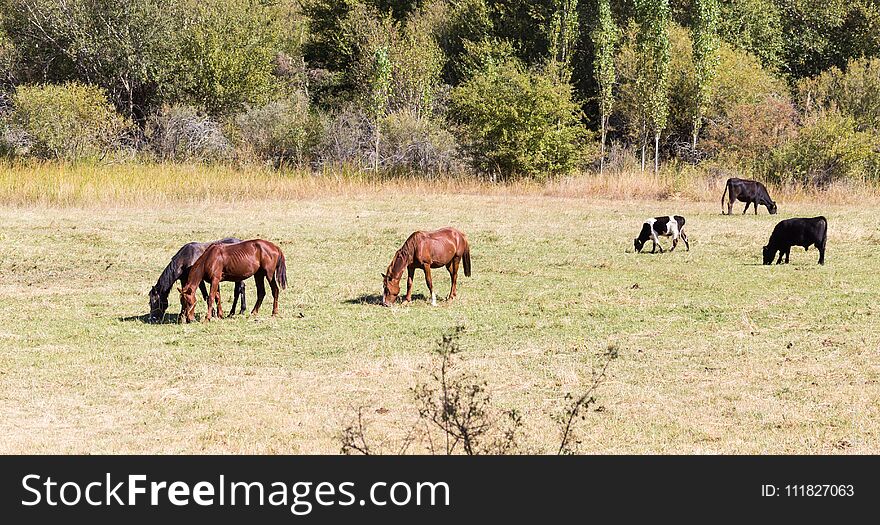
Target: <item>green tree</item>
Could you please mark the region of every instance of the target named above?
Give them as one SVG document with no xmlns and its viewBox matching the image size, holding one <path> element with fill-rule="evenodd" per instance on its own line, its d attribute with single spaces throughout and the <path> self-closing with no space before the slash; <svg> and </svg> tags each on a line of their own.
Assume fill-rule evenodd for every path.
<svg viewBox="0 0 880 525">
<path fill-rule="evenodd" d="M 581 121 L 583 116 L 579 106 L 573 99 L 571 84 L 559 82 L 556 76 L 544 70 L 527 70 L 517 59 L 510 59 L 499 65 L 490 65 L 453 91 L 451 112 L 465 133 L 465 142 L 484 169 L 502 178 L 524 176 L 542 180 L 552 174 L 568 173 L 577 166 L 588 134 Z"/>
<path fill-rule="evenodd" d="M 718 48 L 717 23 L 719 10 L 717 0 L 694 0 L 693 26 L 692 27 L 694 72 L 696 83 L 696 99 L 692 119 L 692 148 L 696 150 L 698 136 L 702 125 L 703 116 L 710 101 L 712 92 L 712 83 L 715 77 L 718 60 Z"/>
<path fill-rule="evenodd" d="M 600 128 L 600 173 L 604 170 L 606 138 L 609 118 L 613 110 L 614 96 L 613 89 L 616 81 L 615 62 L 615 50 L 619 36 L 619 31 L 613 19 L 609 0 L 598 0 L 598 23 L 591 35 L 595 55 L 593 65 L 595 78 L 599 88 Z"/>
<path fill-rule="evenodd" d="M 369 82 L 370 96 L 368 108 L 374 123 L 374 137 L 375 143 L 374 170 L 378 171 L 378 167 L 380 152 L 380 121 L 386 115 L 391 94 L 392 68 L 387 47 L 381 47 L 374 52 L 371 77 Z"/>
<path fill-rule="evenodd" d="M 555 69 L 561 81 L 569 82 L 571 78 L 571 64 L 575 45 L 579 38 L 578 0 L 555 0 L 555 9 L 551 19 L 549 31 L 549 51 L 551 67 Z"/>
<path fill-rule="evenodd" d="M 639 0 L 638 9 L 641 25 L 638 42 L 646 73 L 645 81 L 648 87 L 646 105 L 649 129 L 654 135 L 654 173 L 659 173 L 659 147 L 661 134 L 666 127 L 669 112 L 668 101 L 668 89 L 670 52 L 669 33 L 670 13 L 668 0 Z M 643 167 L 644 165 L 644 145 L 643 147 Z"/>
</svg>

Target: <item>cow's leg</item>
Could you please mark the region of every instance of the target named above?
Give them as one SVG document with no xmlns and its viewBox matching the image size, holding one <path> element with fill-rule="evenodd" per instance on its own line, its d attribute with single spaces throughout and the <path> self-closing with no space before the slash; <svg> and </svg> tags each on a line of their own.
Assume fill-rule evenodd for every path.
<svg viewBox="0 0 880 525">
<path fill-rule="evenodd" d="M 779 250 L 779 254 L 778 258 L 776 262 L 777 265 L 782 264 L 782 262 L 785 252 L 784 248 Z"/>
<path fill-rule="evenodd" d="M 748 209 L 751 204 L 751 201 L 747 201 L 746 204 L 746 205 L 743 211 L 743 215 L 746 214 L 746 213 Z"/>
<path fill-rule="evenodd" d="M 261 271 L 255 274 L 254 277 L 257 293 L 257 298 L 253 309 L 251 313 L 252 315 L 256 315 L 259 311 L 261 305 L 265 296 L 265 290 L 264 273 Z"/>
<path fill-rule="evenodd" d="M 785 262 L 787 265 L 790 261 L 790 256 L 791 246 L 789 246 L 785 251 Z"/>
<path fill-rule="evenodd" d="M 686 250 L 689 251 L 689 244 L 687 236 L 685 232 L 681 230 L 680 235 L 686 246 Z"/>
<path fill-rule="evenodd" d="M 670 250 L 670 253 L 674 251 L 677 246 L 678 242 L 678 237 L 676 236 L 674 236 L 672 240 L 672 246 Z"/>
<path fill-rule="evenodd" d="M 415 267 L 407 267 L 407 289 L 405 298 L 405 302 L 410 303 L 412 298 L 413 280 L 415 271 Z"/>
<path fill-rule="evenodd" d="M 433 285 L 431 273 L 431 269 L 430 264 L 424 264 L 423 268 L 425 275 L 426 283 L 428 287 L 431 297 L 431 302 L 432 306 L 436 306 L 436 296 L 433 289 Z"/>
<path fill-rule="evenodd" d="M 825 246 L 825 242 L 823 242 L 819 245 L 817 245 L 817 248 L 819 252 L 819 257 L 818 264 L 823 265 L 824 265 Z"/>
<path fill-rule="evenodd" d="M 753 204 L 754 214 L 757 215 L 758 215 L 758 205 L 757 201 L 755 201 L 751 204 Z"/>
</svg>

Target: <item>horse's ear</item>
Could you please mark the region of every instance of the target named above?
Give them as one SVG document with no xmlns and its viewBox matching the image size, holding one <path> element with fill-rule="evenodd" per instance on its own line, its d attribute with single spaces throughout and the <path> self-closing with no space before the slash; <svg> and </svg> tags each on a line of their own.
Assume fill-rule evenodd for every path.
<svg viewBox="0 0 880 525">
<path fill-rule="evenodd" d="M 382 275 L 383 280 L 387 278 L 385 273 L 380 273 L 381 277 Z"/>
</svg>

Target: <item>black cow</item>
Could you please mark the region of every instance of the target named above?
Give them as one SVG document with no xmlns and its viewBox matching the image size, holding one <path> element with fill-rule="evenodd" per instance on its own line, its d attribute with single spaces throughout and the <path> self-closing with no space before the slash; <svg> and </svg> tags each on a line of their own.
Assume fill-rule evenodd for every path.
<svg viewBox="0 0 880 525">
<path fill-rule="evenodd" d="M 673 242 L 670 252 L 674 250 L 677 245 L 679 237 L 684 241 L 687 249 L 689 252 L 689 245 L 687 236 L 684 230 L 685 218 L 681 216 L 676 215 L 674 216 L 665 216 L 649 219 L 645 221 L 638 237 L 634 239 L 634 245 L 636 252 L 640 253 L 645 243 L 650 239 L 653 244 L 651 253 L 655 253 L 658 245 L 662 254 L 663 249 L 659 242 L 658 236 L 672 236 Z"/>
<path fill-rule="evenodd" d="M 763 264 L 767 265 L 771 264 L 775 255 L 779 251 L 779 257 L 776 264 L 781 264 L 784 255 L 785 263 L 789 262 L 790 251 L 792 246 L 803 246 L 806 252 L 810 245 L 815 245 L 819 252 L 818 264 L 823 265 L 827 235 L 827 221 L 824 216 L 810 218 L 794 218 L 781 221 L 775 226 L 767 245 L 763 249 Z"/>
<path fill-rule="evenodd" d="M 777 214 L 777 205 L 770 197 L 766 187 L 760 182 L 750 180 L 735 178 L 729 178 L 726 183 L 726 186 L 721 198 L 722 210 L 722 214 L 724 214 L 724 201 L 726 193 L 729 197 L 727 208 L 727 214 L 731 216 L 732 212 L 733 203 L 738 200 L 746 203 L 743 213 L 744 215 L 751 204 L 753 205 L 756 216 L 758 212 L 757 206 L 762 205 L 766 206 L 770 214 Z"/>
</svg>

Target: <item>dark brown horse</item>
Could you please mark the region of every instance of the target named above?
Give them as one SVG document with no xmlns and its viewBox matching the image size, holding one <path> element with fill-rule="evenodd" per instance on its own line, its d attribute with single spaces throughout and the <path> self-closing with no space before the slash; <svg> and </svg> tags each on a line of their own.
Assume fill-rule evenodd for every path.
<svg viewBox="0 0 880 525">
<path fill-rule="evenodd" d="M 217 314 L 221 319 L 223 315 L 220 302 L 219 285 L 220 281 L 232 281 L 237 283 L 253 276 L 256 284 L 257 298 L 252 314 L 257 314 L 265 295 L 265 287 L 264 278 L 268 278 L 274 300 L 272 316 L 278 315 L 279 284 L 281 289 L 286 288 L 286 265 L 284 256 L 280 248 L 268 241 L 257 239 L 229 245 L 223 244 L 216 244 L 209 246 L 190 269 L 188 279 L 183 288 L 179 288 L 181 305 L 187 323 L 195 319 L 196 290 L 200 281 L 205 280 L 211 283 L 210 291 L 208 295 L 206 321 L 211 319 L 214 301 L 217 305 Z"/>
<path fill-rule="evenodd" d="M 391 306 L 400 294 L 400 281 L 404 270 L 407 270 L 407 288 L 405 302 L 411 302 L 413 279 L 416 269 L 422 269 L 431 295 L 431 303 L 436 306 L 436 297 L 433 287 L 431 269 L 445 266 L 450 274 L 452 282 L 451 289 L 446 301 L 454 299 L 457 292 L 457 278 L 459 263 L 463 263 L 465 275 L 469 277 L 471 273 L 471 267 L 469 243 L 464 233 L 454 228 L 449 227 L 429 232 L 418 231 L 413 233 L 396 253 L 391 263 L 383 275 L 383 292 L 382 305 Z"/>
</svg>

